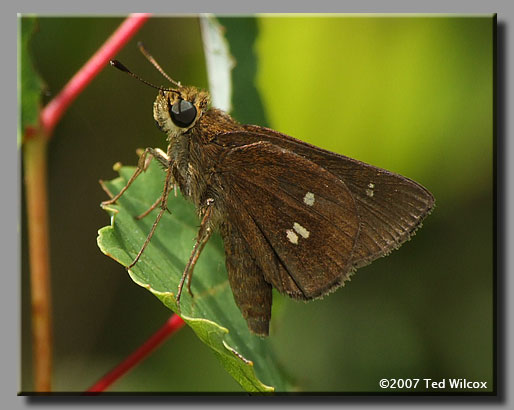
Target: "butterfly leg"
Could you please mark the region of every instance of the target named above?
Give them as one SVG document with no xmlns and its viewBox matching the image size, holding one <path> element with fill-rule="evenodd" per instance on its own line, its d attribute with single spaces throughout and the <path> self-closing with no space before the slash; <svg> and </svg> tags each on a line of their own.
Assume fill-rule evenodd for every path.
<svg viewBox="0 0 514 410">
<path fill-rule="evenodd" d="M 163 164 L 169 164 L 166 172 L 166 176 L 163 193 L 159 199 L 161 209 L 155 220 L 149 233 L 143 245 L 133 261 L 126 269 L 130 269 L 137 263 L 150 241 L 163 215 L 168 209 L 167 207 L 168 197 L 172 183 L 172 168 L 169 161 L 168 162 L 169 155 L 164 154 L 161 150 L 148 148 L 143 154 L 139 160 L 138 169 L 145 170 L 148 166 L 146 163 L 146 152 L 148 151 L 151 155 L 153 157 L 159 160 Z M 136 172 L 131 179 L 137 177 L 138 173 Z"/>
<path fill-rule="evenodd" d="M 135 219 L 140 220 L 145 217 L 152 211 L 156 208 L 158 207 L 158 205 L 162 202 L 162 198 L 160 197 L 158 197 L 156 201 L 145 211 L 139 215 L 135 217 Z"/>
<path fill-rule="evenodd" d="M 190 287 L 191 285 L 191 280 L 195 265 L 205 245 L 209 239 L 212 233 L 212 229 L 210 223 L 212 215 L 212 206 L 214 202 L 212 199 L 207 199 L 206 206 L 203 211 L 203 216 L 197 238 L 190 257 L 180 280 L 178 287 L 177 295 L 176 299 L 179 311 L 180 309 L 180 300 L 183 287 L 187 277 L 187 285 L 188 291 L 192 297 L 193 295 Z"/>
<path fill-rule="evenodd" d="M 113 196 L 105 186 L 101 179 L 100 183 L 102 187 L 112 199 L 104 201 L 100 204 L 103 206 L 108 205 L 115 203 L 119 199 L 142 172 L 146 171 L 150 163 L 152 158 L 157 159 L 164 167 L 169 168 L 170 164 L 168 155 L 161 150 L 157 148 L 151 148 L 149 147 L 144 150 L 139 159 L 137 169 L 128 181 L 126 185 L 123 187 L 117 195 Z"/>
<path fill-rule="evenodd" d="M 159 149 L 155 149 L 154 152 L 150 152 L 150 158 L 147 162 L 145 159 L 144 170 L 147 169 L 152 158 L 156 158 L 165 169 L 169 168 L 169 158 L 164 152 Z M 135 217 L 136 220 L 140 220 L 147 216 L 152 211 L 161 203 L 163 197 L 159 197 L 146 211 L 139 215 Z M 174 183 L 172 188 L 175 192 L 175 196 L 177 196 L 176 185 Z M 169 209 L 166 210 L 170 213 L 172 212 Z"/>
</svg>

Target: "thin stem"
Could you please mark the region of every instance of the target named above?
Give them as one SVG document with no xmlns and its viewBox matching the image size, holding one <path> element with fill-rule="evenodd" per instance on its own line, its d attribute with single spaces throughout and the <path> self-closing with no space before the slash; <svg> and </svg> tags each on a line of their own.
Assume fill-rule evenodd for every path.
<svg viewBox="0 0 514 410">
<path fill-rule="evenodd" d="M 42 111 L 41 116 L 41 123 L 48 137 L 50 136 L 55 126 L 68 107 L 87 85 L 130 39 L 146 21 L 151 15 L 147 13 L 137 13 L 129 16 L 107 40 L 103 45 L 87 62 L 70 80 L 56 97 L 52 99 Z"/>
<path fill-rule="evenodd" d="M 150 14 L 133 14 L 125 20 L 116 31 L 67 84 L 64 88 L 41 112 L 39 127 L 28 127 L 25 131 L 23 160 L 24 164 L 27 205 L 27 219 L 29 242 L 32 320 L 34 367 L 34 389 L 38 392 L 51 392 L 52 350 L 50 273 L 49 250 L 47 181 L 47 142 L 51 138 L 54 128 L 68 107 L 78 95 L 133 35 L 148 18 Z"/>
<path fill-rule="evenodd" d="M 52 346 L 51 323 L 51 302 L 49 252 L 47 194 L 47 139 L 38 136 L 27 141 L 24 147 L 24 163 L 29 242 L 31 294 L 32 322 L 34 373 L 34 388 L 36 392 L 51 392 Z"/>
<path fill-rule="evenodd" d="M 170 336 L 181 328 L 185 323 L 179 316 L 174 314 L 167 320 L 165 324 L 142 345 L 122 362 L 86 391 L 89 393 L 99 393 L 105 391 L 108 387 L 147 357 L 162 343 Z"/>
</svg>

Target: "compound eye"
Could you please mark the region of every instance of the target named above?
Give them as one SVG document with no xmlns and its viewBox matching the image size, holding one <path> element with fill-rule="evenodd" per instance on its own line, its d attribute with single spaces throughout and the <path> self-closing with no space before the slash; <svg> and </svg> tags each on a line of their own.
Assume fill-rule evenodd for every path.
<svg viewBox="0 0 514 410">
<path fill-rule="evenodd" d="M 170 113 L 171 118 L 174 124 L 179 127 L 183 128 L 187 127 L 192 124 L 196 117 L 197 112 L 195 106 L 190 102 L 186 100 L 179 100 L 171 106 Z"/>
</svg>

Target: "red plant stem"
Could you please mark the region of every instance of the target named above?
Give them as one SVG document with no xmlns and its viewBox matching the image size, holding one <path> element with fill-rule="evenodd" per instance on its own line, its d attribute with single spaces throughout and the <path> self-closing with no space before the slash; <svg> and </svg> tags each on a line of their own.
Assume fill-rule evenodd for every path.
<svg viewBox="0 0 514 410">
<path fill-rule="evenodd" d="M 24 162 L 29 243 L 31 296 L 31 310 L 34 368 L 34 391 L 39 392 L 51 392 L 52 350 L 50 273 L 48 229 L 47 190 L 47 140 L 38 135 L 27 141 L 24 147 Z"/>
<path fill-rule="evenodd" d="M 185 323 L 178 315 L 173 314 L 158 331 L 151 336 L 148 340 L 117 366 L 86 391 L 89 393 L 97 393 L 105 391 L 108 387 L 148 356 L 162 343 L 171 335 L 180 329 Z"/>
<path fill-rule="evenodd" d="M 146 21 L 151 15 L 147 13 L 131 14 L 109 38 L 102 46 L 87 62 L 70 80 L 56 97 L 51 100 L 42 111 L 40 119 L 44 130 L 47 136 L 51 135 L 55 126 L 68 107 L 87 85 L 130 39 Z"/>
<path fill-rule="evenodd" d="M 34 388 L 36 392 L 51 392 L 52 347 L 50 274 L 49 251 L 47 181 L 47 142 L 51 138 L 54 128 L 68 107 L 78 95 L 133 35 L 148 18 L 150 14 L 133 14 L 124 21 L 116 31 L 67 84 L 61 92 L 41 111 L 39 127 L 29 126 L 24 131 L 24 149 L 23 158 L 25 173 L 25 186 L 27 201 L 27 221 L 29 240 L 29 247 L 32 320 L 32 332 L 34 363 Z"/>
</svg>

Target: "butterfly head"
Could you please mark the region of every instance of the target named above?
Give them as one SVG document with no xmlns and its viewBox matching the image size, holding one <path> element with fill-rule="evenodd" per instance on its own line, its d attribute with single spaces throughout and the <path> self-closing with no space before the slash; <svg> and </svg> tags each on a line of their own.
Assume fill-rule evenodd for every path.
<svg viewBox="0 0 514 410">
<path fill-rule="evenodd" d="M 154 118 L 159 128 L 168 135 L 169 139 L 182 134 L 191 129 L 206 111 L 209 104 L 209 95 L 206 91 L 200 90 L 194 87 L 186 87 L 176 89 L 160 90 L 154 103 Z"/>
</svg>

